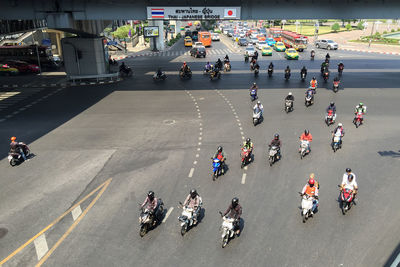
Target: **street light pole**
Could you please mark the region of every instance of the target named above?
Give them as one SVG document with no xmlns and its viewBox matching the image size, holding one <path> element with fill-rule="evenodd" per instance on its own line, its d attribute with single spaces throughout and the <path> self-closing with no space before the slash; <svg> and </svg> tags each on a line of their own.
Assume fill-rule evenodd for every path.
<svg viewBox="0 0 400 267">
<path fill-rule="evenodd" d="M 39 68 L 39 75 L 43 74 L 42 73 L 42 71 L 40 61 L 38 46 L 38 43 L 37 45 L 34 37 L 34 32 L 32 35 L 32 39 L 35 46 L 36 50 L 37 59 Z"/>
</svg>

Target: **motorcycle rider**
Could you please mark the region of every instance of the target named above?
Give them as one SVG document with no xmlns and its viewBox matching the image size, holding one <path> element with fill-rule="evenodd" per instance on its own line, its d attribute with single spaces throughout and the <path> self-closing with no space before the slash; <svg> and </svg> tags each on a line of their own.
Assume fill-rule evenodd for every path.
<svg viewBox="0 0 400 267">
<path fill-rule="evenodd" d="M 313 205 L 311 211 L 311 215 L 315 214 L 314 213 L 314 212 L 318 206 L 318 195 L 319 191 L 317 186 L 315 186 L 315 181 L 313 177 L 314 177 L 314 174 L 312 173 L 307 183 L 303 188 L 301 193 L 302 193 L 303 196 L 305 194 L 313 198 Z"/>
<path fill-rule="evenodd" d="M 141 207 L 142 209 L 145 205 L 148 210 L 149 210 L 152 215 L 153 213 L 154 217 L 153 224 L 155 224 L 157 219 L 159 218 L 158 214 L 159 206 L 158 200 L 155 196 L 154 192 L 153 191 L 149 191 L 145 200 L 142 204 Z"/>
<path fill-rule="evenodd" d="M 310 53 L 311 58 L 314 58 L 315 56 L 315 52 L 313 48 Z"/>
<path fill-rule="evenodd" d="M 200 196 L 197 192 L 196 189 L 191 189 L 190 192 L 183 203 L 183 205 L 184 207 L 193 209 L 193 224 L 196 225 L 197 223 L 198 216 L 200 211 L 200 207 L 202 203 L 202 200 Z"/>
<path fill-rule="evenodd" d="M 248 149 L 249 151 L 249 155 L 248 157 L 250 162 L 251 160 L 251 156 L 253 149 L 254 146 L 253 143 L 252 143 L 250 138 L 247 138 L 245 142 L 243 144 L 243 148 Z"/>
<path fill-rule="evenodd" d="M 294 99 L 294 95 L 293 97 L 292 92 L 289 92 L 287 96 L 285 97 L 285 101 L 290 101 L 291 105 L 291 108 L 293 108 Z"/>
<path fill-rule="evenodd" d="M 327 52 L 325 59 L 326 61 L 327 59 L 329 63 L 330 57 L 329 52 L 328 54 Z"/>
<path fill-rule="evenodd" d="M 209 61 L 208 61 L 206 65 L 205 64 L 205 68 L 206 72 L 210 71 L 212 68 L 212 66 Z"/>
<path fill-rule="evenodd" d="M 301 70 L 301 77 L 304 73 L 304 76 L 307 76 L 307 70 L 305 66 L 303 66 L 303 68 Z"/>
<path fill-rule="evenodd" d="M 326 70 L 328 70 L 329 66 L 329 62 L 328 64 L 326 61 L 322 63 L 321 66 L 321 73 L 322 73 Z"/>
<path fill-rule="evenodd" d="M 157 78 L 160 78 L 161 77 L 163 73 L 162 72 L 161 67 L 159 67 L 157 71 L 157 76 L 156 74 Z"/>
<path fill-rule="evenodd" d="M 257 50 L 254 52 L 253 59 L 257 60 L 258 58 L 258 54 Z"/>
<path fill-rule="evenodd" d="M 223 147 L 222 146 L 218 146 L 216 153 L 215 153 L 213 158 L 218 158 L 220 160 L 221 164 L 221 169 L 222 173 L 224 173 L 225 165 L 225 155 L 223 151 Z"/>
<path fill-rule="evenodd" d="M 229 217 L 235 219 L 235 220 L 233 223 L 235 234 L 238 236 L 240 233 L 240 217 L 242 213 L 242 208 L 240 204 L 239 203 L 239 199 L 236 197 L 234 197 L 231 202 L 231 203 L 228 208 L 223 215 L 225 217 L 229 212 Z"/>
<path fill-rule="evenodd" d="M 361 102 L 360 101 L 359 106 L 358 104 L 355 108 L 355 114 L 357 114 L 358 112 L 362 112 L 360 113 L 365 114 L 366 112 L 367 107 Z M 361 118 L 361 123 L 363 122 L 363 118 Z"/>
<path fill-rule="evenodd" d="M 125 62 L 122 62 L 119 68 L 119 71 L 122 72 L 126 73 L 127 75 L 129 72 L 130 68 L 125 65 Z"/>
<path fill-rule="evenodd" d="M 190 67 L 186 64 L 186 61 L 184 61 L 182 66 L 181 67 L 180 71 L 184 73 L 185 74 L 189 72 L 190 71 Z"/>
<path fill-rule="evenodd" d="M 343 71 L 344 67 L 344 65 L 341 61 L 338 65 L 338 71 L 341 70 Z"/>
<path fill-rule="evenodd" d="M 22 147 L 23 143 L 21 142 L 17 142 L 15 136 L 14 136 L 9 139 L 11 139 L 10 148 L 10 153 L 16 153 L 21 155 L 25 162 L 27 159 Z"/>
<path fill-rule="evenodd" d="M 332 141 L 333 141 L 333 137 L 336 135 L 340 136 L 340 140 L 339 147 L 341 147 L 342 143 L 342 139 L 345 133 L 344 134 L 344 129 L 342 123 L 338 123 L 338 126 L 334 129 L 332 137 Z"/>
<path fill-rule="evenodd" d="M 309 131 L 310 130 L 305 129 L 304 133 L 302 133 L 301 137 L 300 135 L 300 140 L 302 141 L 306 141 L 310 142 L 308 144 L 307 153 L 311 152 L 310 144 L 312 141 L 312 136 Z M 301 148 L 299 148 L 299 152 L 301 152 Z"/>
<path fill-rule="evenodd" d="M 230 61 L 228 54 L 227 53 L 224 59 L 224 63 L 229 63 Z"/>
<path fill-rule="evenodd" d="M 257 101 L 256 105 L 253 107 L 253 111 L 255 109 L 259 109 L 261 112 L 261 118 L 263 115 L 263 104 L 262 106 L 261 101 Z"/>
<path fill-rule="evenodd" d="M 314 90 L 313 88 L 315 94 L 315 89 L 317 88 L 318 84 L 318 83 L 315 77 L 314 76 L 310 82 L 310 87 L 315 88 Z"/>
<path fill-rule="evenodd" d="M 219 57 L 215 64 L 215 68 L 216 67 L 220 69 L 224 68 L 223 67 L 223 64 L 220 58 Z"/>
<path fill-rule="evenodd" d="M 341 191 L 346 188 L 347 188 L 353 191 L 354 196 L 353 200 L 354 199 L 357 193 L 358 187 L 356 180 L 356 176 L 352 171 L 350 168 L 346 168 L 346 172 L 343 175 L 341 186 Z"/>
<path fill-rule="evenodd" d="M 274 140 L 273 138 L 269 145 L 269 149 L 271 149 L 272 146 L 276 146 L 277 148 L 277 159 L 279 160 L 281 156 L 280 149 L 282 143 L 280 139 L 279 140 L 279 135 L 277 132 L 274 136 Z"/>
<path fill-rule="evenodd" d="M 336 119 L 336 107 L 334 102 L 330 102 L 330 104 L 326 109 L 326 113 L 325 120 L 327 120 L 329 111 L 332 111 L 333 117 L 333 121 L 337 120 Z"/>
<path fill-rule="evenodd" d="M 245 59 L 245 61 L 248 61 L 249 57 L 249 54 L 247 50 L 244 55 Z"/>
<path fill-rule="evenodd" d="M 286 73 L 290 74 L 291 71 L 289 66 L 287 66 L 285 70 L 285 75 Z"/>
<path fill-rule="evenodd" d="M 257 84 L 256 83 L 255 81 L 250 88 L 249 90 L 251 94 L 252 89 L 253 90 L 255 90 L 255 98 L 257 98 L 258 88 Z"/>
<path fill-rule="evenodd" d="M 272 69 L 273 71 L 274 66 L 272 62 L 271 61 L 268 67 L 268 69 Z"/>
</svg>

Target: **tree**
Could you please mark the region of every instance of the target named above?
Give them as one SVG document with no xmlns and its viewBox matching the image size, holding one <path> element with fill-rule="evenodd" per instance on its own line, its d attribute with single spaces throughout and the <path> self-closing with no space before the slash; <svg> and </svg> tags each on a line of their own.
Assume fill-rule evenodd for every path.
<svg viewBox="0 0 400 267">
<path fill-rule="evenodd" d="M 333 24 L 331 28 L 333 30 L 331 31 L 338 32 L 340 30 L 340 26 L 339 23 L 334 23 L 336 24 Z"/>
<path fill-rule="evenodd" d="M 349 24 L 346 25 L 346 30 L 349 31 L 352 29 L 352 26 Z"/>
<path fill-rule="evenodd" d="M 356 28 L 357 26 L 357 29 L 362 30 L 364 29 L 364 26 L 362 21 L 361 21 L 357 24 Z"/>
<path fill-rule="evenodd" d="M 132 35 L 134 34 L 135 30 L 129 25 L 124 25 L 124 26 L 117 28 L 118 29 L 111 34 L 113 34 L 115 38 L 121 39 L 129 37 L 128 35 L 129 33 L 130 28 L 131 30 Z"/>
</svg>

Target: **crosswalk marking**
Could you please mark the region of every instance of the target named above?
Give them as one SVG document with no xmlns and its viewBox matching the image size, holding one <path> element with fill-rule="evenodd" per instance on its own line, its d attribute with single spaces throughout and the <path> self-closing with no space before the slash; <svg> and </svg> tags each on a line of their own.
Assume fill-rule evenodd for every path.
<svg viewBox="0 0 400 267">
<path fill-rule="evenodd" d="M 160 57 L 181 56 L 190 56 L 190 50 L 177 50 L 173 51 L 165 51 L 157 53 L 153 53 L 146 55 L 144 55 L 142 56 L 158 57 L 162 56 Z M 207 54 L 212 55 L 217 55 L 236 54 L 240 54 L 239 52 L 235 52 L 228 48 L 224 49 L 218 49 L 210 48 L 206 48 Z"/>
<path fill-rule="evenodd" d="M 22 101 L 31 96 L 43 90 L 45 88 L 35 88 L 27 89 L 27 88 L 22 91 L 12 91 L 1 93 L 0 94 L 0 111 L 5 109 L 17 103 Z"/>
</svg>

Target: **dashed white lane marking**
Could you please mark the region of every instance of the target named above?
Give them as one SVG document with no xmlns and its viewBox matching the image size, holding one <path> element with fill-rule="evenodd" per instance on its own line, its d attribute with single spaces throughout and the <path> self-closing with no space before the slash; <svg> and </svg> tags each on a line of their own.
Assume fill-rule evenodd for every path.
<svg viewBox="0 0 400 267">
<path fill-rule="evenodd" d="M 199 154 L 196 154 L 196 158 L 200 157 L 199 156 Z"/>
<path fill-rule="evenodd" d="M 246 139 L 244 138 L 246 137 L 242 136 L 242 140 Z"/>
<path fill-rule="evenodd" d="M 191 168 L 189 173 L 188 176 L 190 178 L 194 177 L 193 176 L 194 170 L 196 169 L 192 168 Z"/>
<path fill-rule="evenodd" d="M 200 142 L 198 142 L 199 147 L 202 143 Z"/>
<path fill-rule="evenodd" d="M 244 174 L 243 172 L 242 177 L 241 183 L 244 184 L 245 184 L 247 174 L 245 172 Z"/>
<path fill-rule="evenodd" d="M 200 140 L 202 140 L 202 137 L 197 138 Z"/>
<path fill-rule="evenodd" d="M 243 128 L 241 127 L 238 128 L 241 130 L 243 130 Z"/>
<path fill-rule="evenodd" d="M 244 132 L 241 132 L 241 135 L 244 135 Z"/>
<path fill-rule="evenodd" d="M 196 165 L 197 163 L 197 161 L 194 161 L 193 164 Z"/>
<path fill-rule="evenodd" d="M 246 166 L 245 165 L 244 170 L 247 170 L 248 168 L 248 166 Z"/>
<path fill-rule="evenodd" d="M 200 121 L 199 125 L 202 126 L 202 123 Z"/>
<path fill-rule="evenodd" d="M 39 237 L 34 240 L 34 243 L 37 255 L 37 259 L 39 260 L 46 254 L 48 250 L 48 246 L 46 240 L 44 232 L 43 234 L 39 236 Z"/>
<path fill-rule="evenodd" d="M 167 212 L 163 220 L 162 219 L 162 223 L 165 223 L 168 218 L 172 212 L 174 208 L 172 207 L 170 207 Z"/>
<path fill-rule="evenodd" d="M 199 129 L 201 132 L 203 128 L 200 127 Z"/>
<path fill-rule="evenodd" d="M 76 220 L 82 213 L 82 211 L 80 205 L 79 205 L 71 211 L 71 215 L 72 215 L 74 221 L 76 221 Z"/>
<path fill-rule="evenodd" d="M 202 132 L 199 132 L 199 135 L 202 135 Z"/>
</svg>

